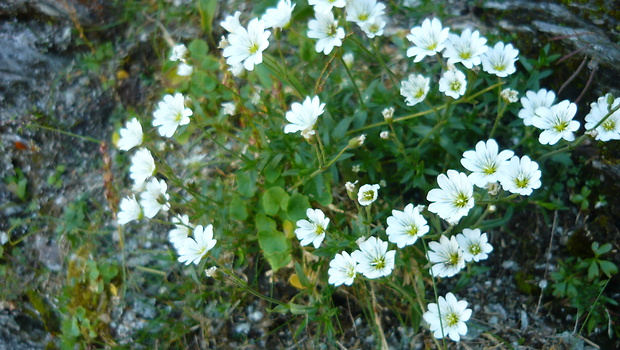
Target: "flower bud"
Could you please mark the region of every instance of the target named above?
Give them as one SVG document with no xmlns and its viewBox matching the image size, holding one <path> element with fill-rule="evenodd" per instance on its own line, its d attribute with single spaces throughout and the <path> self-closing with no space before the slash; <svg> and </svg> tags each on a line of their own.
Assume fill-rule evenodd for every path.
<svg viewBox="0 0 620 350">
<path fill-rule="evenodd" d="M 363 134 L 361 135 L 350 140 L 349 139 L 348 146 L 350 148 L 357 148 L 363 145 L 365 141 L 367 135 Z"/>
<path fill-rule="evenodd" d="M 346 182 L 345 187 L 348 195 L 350 199 L 355 200 L 356 200 L 357 196 L 357 190 L 356 185 L 358 181 L 357 180 L 353 183 L 349 182 Z"/>
<path fill-rule="evenodd" d="M 384 109 L 382 112 L 384 119 L 387 123 L 391 123 L 393 119 L 394 109 L 393 107 L 391 107 Z"/>
<path fill-rule="evenodd" d="M 380 134 L 380 138 L 384 140 L 388 140 L 389 138 L 389 132 L 387 131 L 382 131 Z"/>
</svg>

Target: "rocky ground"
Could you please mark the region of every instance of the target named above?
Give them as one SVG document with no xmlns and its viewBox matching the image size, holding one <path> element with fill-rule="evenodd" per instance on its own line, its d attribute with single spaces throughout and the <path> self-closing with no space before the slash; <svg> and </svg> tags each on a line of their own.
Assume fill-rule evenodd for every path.
<svg viewBox="0 0 620 350">
<path fill-rule="evenodd" d="M 154 83 L 155 68 L 162 61 L 152 42 L 162 40 L 156 24 L 147 22 L 139 27 L 123 21 L 117 11 L 123 5 L 105 1 L 57 0 L 8 0 L 0 3 L 0 179 L 0 231 L 14 230 L 11 237 L 25 237 L 22 247 L 31 258 L 14 273 L 20 277 L 20 286 L 0 286 L 0 349 L 42 349 L 51 339 L 50 330 L 45 327 L 29 293 L 43 293 L 66 263 L 64 255 L 66 243 L 59 239 L 51 225 L 37 221 L 37 217 L 63 217 L 66 207 L 85 197 L 105 208 L 111 203 L 105 197 L 106 174 L 121 175 L 104 170 L 104 157 L 114 159 L 115 151 L 108 145 L 115 127 L 129 110 L 144 111 L 158 87 Z M 588 245 L 592 241 L 611 242 L 614 248 L 614 261 L 620 265 L 620 233 L 618 219 L 620 166 L 618 144 L 611 143 L 604 148 L 588 143 L 575 152 L 587 163 L 587 176 L 599 179 L 605 183 L 600 192 L 607 194 L 608 205 L 583 213 L 576 206 L 552 219 L 521 213 L 508 230 L 515 235 L 500 238 L 501 246 L 488 263 L 495 267 L 478 275 L 458 295 L 476 305 L 482 305 L 475 313 L 466 342 L 454 347 L 468 349 L 516 348 L 523 349 L 620 349 L 617 338 L 610 340 L 603 333 L 587 339 L 570 335 L 575 323 L 574 310 L 560 306 L 542 295 L 537 283 L 548 278 L 549 267 L 568 254 L 571 244 Z M 445 5 L 452 17 L 450 25 L 474 23 L 490 32 L 515 32 L 522 42 L 516 44 L 525 56 L 536 57 L 541 44 L 552 43 L 567 59 L 557 65 L 558 76 L 574 78 L 566 87 L 566 98 L 590 101 L 608 91 L 620 97 L 619 11 L 600 11 L 613 5 L 613 0 L 546 3 L 531 1 L 504 1 L 468 2 L 445 0 Z M 119 342 L 131 341 L 132 327 L 140 327 L 140 320 L 152 318 L 157 313 L 153 290 L 143 296 L 128 295 L 131 308 L 117 312 L 111 324 Z M 257 304 L 233 315 L 224 333 L 244 332 L 260 336 L 268 329 L 266 305 Z M 387 310 L 383 319 L 388 342 L 394 349 L 425 348 L 423 340 L 410 329 L 404 329 Z M 371 331 L 353 319 L 345 348 L 371 348 L 373 343 Z M 296 348 L 287 333 L 278 333 L 267 342 L 272 346 Z M 189 39 L 196 36 L 200 29 L 191 26 L 171 28 L 176 38 Z M 617 279 L 608 286 L 609 297 L 620 301 L 620 285 Z M 128 252 L 146 245 L 144 238 L 127 241 Z M 113 221 L 110 209 L 105 209 L 108 218 L 101 218 L 104 226 Z M 549 80 L 550 86 L 562 86 L 565 81 Z M 42 266 L 50 273 L 42 275 L 34 271 Z M 499 338 L 488 337 L 486 331 L 491 329 Z M 618 318 L 620 309 L 610 310 Z M 100 47 L 104 42 L 113 43 L 106 48 Z M 198 343 L 197 348 L 212 344 Z"/>
</svg>

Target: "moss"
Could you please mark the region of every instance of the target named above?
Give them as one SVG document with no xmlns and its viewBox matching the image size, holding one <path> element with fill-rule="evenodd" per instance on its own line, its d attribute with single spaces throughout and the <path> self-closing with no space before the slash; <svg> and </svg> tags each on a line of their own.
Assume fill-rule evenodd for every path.
<svg viewBox="0 0 620 350">
<path fill-rule="evenodd" d="M 534 295 L 539 293 L 540 291 L 539 287 L 535 283 L 536 280 L 533 274 L 529 273 L 525 271 L 518 271 L 515 276 L 515 280 L 518 290 L 523 293 L 529 295 Z"/>
<path fill-rule="evenodd" d="M 588 258 L 593 256 L 591 248 L 592 241 L 587 236 L 586 230 L 582 228 L 575 230 L 568 240 L 567 245 L 567 249 L 571 256 L 582 258 Z"/>
</svg>

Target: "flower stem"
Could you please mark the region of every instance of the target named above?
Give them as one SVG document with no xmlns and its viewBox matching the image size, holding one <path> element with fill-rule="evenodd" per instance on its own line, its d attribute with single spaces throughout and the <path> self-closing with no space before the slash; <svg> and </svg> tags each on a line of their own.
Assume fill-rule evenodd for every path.
<svg viewBox="0 0 620 350">
<path fill-rule="evenodd" d="M 488 138 L 491 139 L 493 136 L 499 123 L 499 122 L 503 115 L 504 110 L 505 110 L 504 106 L 502 106 L 501 91 L 501 79 L 499 76 L 498 78 L 497 93 L 498 93 L 497 97 L 498 101 L 497 112 L 496 118 Z"/>
<path fill-rule="evenodd" d="M 365 108 L 365 104 L 361 93 L 356 83 L 354 78 L 351 73 L 342 56 L 341 52 L 337 53 L 339 59 L 347 74 L 354 88 L 354 90 L 360 102 L 362 108 Z"/>
</svg>

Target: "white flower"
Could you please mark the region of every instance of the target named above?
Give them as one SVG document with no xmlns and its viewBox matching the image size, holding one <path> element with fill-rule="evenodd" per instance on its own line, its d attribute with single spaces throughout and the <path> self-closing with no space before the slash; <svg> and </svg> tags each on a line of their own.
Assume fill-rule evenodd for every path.
<svg viewBox="0 0 620 350">
<path fill-rule="evenodd" d="M 269 39 L 271 32 L 265 30 L 265 23 L 256 17 L 249 22 L 247 30 L 242 26 L 236 27 L 234 32 L 228 35 L 229 46 L 223 49 L 223 56 L 227 58 L 227 63 L 233 67 L 242 62 L 245 69 L 249 71 L 253 71 L 255 65 L 262 63 L 262 53 L 269 45 Z"/>
<path fill-rule="evenodd" d="M 438 303 L 432 303 L 428 304 L 428 311 L 423 314 L 423 318 L 430 325 L 430 329 L 434 334 L 435 338 L 439 339 L 447 336 L 454 341 L 459 341 L 461 336 L 466 335 L 467 329 L 465 322 L 469 320 L 473 311 L 467 308 L 468 303 L 464 300 L 458 301 L 452 293 L 447 293 L 445 298 L 439 296 Z"/>
<path fill-rule="evenodd" d="M 239 11 L 235 11 L 234 15 L 227 16 L 224 21 L 221 22 L 221 26 L 227 31 L 230 33 L 234 33 L 238 31 L 242 27 L 239 20 L 241 14 Z M 228 46 L 229 44 L 225 45 Z"/>
<path fill-rule="evenodd" d="M 317 121 L 319 116 L 323 114 L 325 104 L 321 103 L 318 96 L 311 97 L 306 97 L 302 104 L 296 102 L 291 105 L 291 111 L 286 112 L 286 119 L 291 123 L 285 126 L 284 131 L 286 133 L 294 133 L 300 131 L 303 137 L 307 139 L 311 138 L 315 133 L 314 127 Z"/>
<path fill-rule="evenodd" d="M 389 131 L 381 131 L 380 134 L 380 138 L 384 140 L 388 140 L 390 136 Z"/>
<path fill-rule="evenodd" d="M 608 94 L 599 98 L 596 102 L 591 103 L 591 110 L 585 117 L 585 128 L 590 131 L 597 124 L 613 109 L 620 105 L 620 98 L 613 99 L 612 94 Z M 617 110 L 595 129 L 596 133 L 595 139 L 602 141 L 616 140 L 620 139 L 620 110 Z"/>
<path fill-rule="evenodd" d="M 464 259 L 466 262 L 473 261 L 477 262 L 488 258 L 488 255 L 493 249 L 492 245 L 488 243 L 487 233 L 483 233 L 478 229 L 464 229 L 462 233 L 456 235 L 456 239 L 464 254 Z"/>
<path fill-rule="evenodd" d="M 504 165 L 498 174 L 498 178 L 503 189 L 512 193 L 517 193 L 523 195 L 530 195 L 533 191 L 541 186 L 541 180 L 540 182 L 541 172 L 537 163 L 531 160 L 528 156 L 523 156 L 520 160 L 517 156 L 513 156 L 505 166 Z"/>
<path fill-rule="evenodd" d="M 120 150 L 127 151 L 134 147 L 141 145 L 143 141 L 143 133 L 141 125 L 137 118 L 133 118 L 125 124 L 125 128 L 121 128 L 119 132 L 120 138 L 117 143 L 117 146 Z"/>
<path fill-rule="evenodd" d="M 170 57 L 170 61 L 182 61 L 185 57 L 187 55 L 188 51 L 187 47 L 183 44 L 177 44 L 179 45 L 175 45 L 172 49 L 172 52 Z"/>
<path fill-rule="evenodd" d="M 414 62 L 420 62 L 425 56 L 432 56 L 443 50 L 445 46 L 444 43 L 447 39 L 449 35 L 449 28 L 442 28 L 441 22 L 436 17 L 433 20 L 425 19 L 421 26 L 415 27 L 411 29 L 411 34 L 407 35 L 407 39 L 413 43 L 414 45 L 407 50 L 407 56 L 411 57 L 415 56 Z"/>
<path fill-rule="evenodd" d="M 347 68 L 351 69 L 352 66 L 354 62 L 354 57 L 353 53 L 348 52 L 342 56 L 342 58 Z"/>
<path fill-rule="evenodd" d="M 416 242 L 418 238 L 429 232 L 429 227 L 425 218 L 421 215 L 418 207 L 414 207 L 410 202 L 404 209 L 404 211 L 392 210 L 392 216 L 387 218 L 387 227 L 386 231 L 389 241 L 396 244 L 400 249 L 408 245 L 412 245 Z"/>
<path fill-rule="evenodd" d="M 391 274 L 394 267 L 395 250 L 387 251 L 388 246 L 388 242 L 384 242 L 380 239 L 373 237 L 371 237 L 359 245 L 359 250 L 354 251 L 350 256 L 358 262 L 358 271 L 368 278 L 373 279 Z"/>
<path fill-rule="evenodd" d="M 572 141 L 576 138 L 573 133 L 580 128 L 580 122 L 573 120 L 577 110 L 577 106 L 567 100 L 565 100 L 549 108 L 541 107 L 534 112 L 540 117 L 538 118 L 533 118 L 532 122 L 534 126 L 543 130 L 539 138 L 540 143 L 552 145 L 556 143 L 562 138 L 568 141 Z"/>
<path fill-rule="evenodd" d="M 221 105 L 223 109 L 223 114 L 232 116 L 235 114 L 236 108 L 236 104 L 233 102 L 224 102 L 226 103 L 222 103 Z"/>
<path fill-rule="evenodd" d="M 465 267 L 464 253 L 459 246 L 455 237 L 453 235 L 449 240 L 446 236 L 442 235 L 439 242 L 429 242 L 428 260 L 434 265 L 431 268 L 431 274 L 436 277 L 452 277 Z"/>
<path fill-rule="evenodd" d="M 444 73 L 439 81 L 439 91 L 444 93 L 452 98 L 457 99 L 465 93 L 467 84 L 465 75 L 461 71 L 454 69 L 450 69 Z"/>
<path fill-rule="evenodd" d="M 130 178 L 134 180 L 135 186 L 139 187 L 142 184 L 150 177 L 154 174 L 156 169 L 155 165 L 154 160 L 149 150 L 145 148 L 140 148 L 131 159 L 130 174 Z"/>
<path fill-rule="evenodd" d="M 276 8 L 271 8 L 267 9 L 265 13 L 261 19 L 265 22 L 265 28 L 283 28 L 287 26 L 290 22 L 292 14 L 296 4 L 291 4 L 291 0 L 280 0 L 278 3 Z"/>
<path fill-rule="evenodd" d="M 166 193 L 167 189 L 167 184 L 163 179 L 159 181 L 155 178 L 154 178 L 146 184 L 146 190 L 140 194 L 140 204 L 144 210 L 144 215 L 148 218 L 153 218 L 160 210 L 169 211 L 170 205 L 168 202 L 170 196 Z"/>
<path fill-rule="evenodd" d="M 119 226 L 120 225 L 124 225 L 133 220 L 139 220 L 142 216 L 142 210 L 139 204 L 134 195 L 131 197 L 127 197 L 122 199 L 120 203 L 120 210 L 117 216 Z"/>
<path fill-rule="evenodd" d="M 448 170 L 447 175 L 440 174 L 437 179 L 440 189 L 432 189 L 427 196 L 427 200 L 434 202 L 429 205 L 428 210 L 438 215 L 449 223 L 454 224 L 458 223 L 461 217 L 466 216 L 471 208 L 474 206 L 473 189 L 473 185 L 465 173 L 461 173 L 454 170 Z"/>
<path fill-rule="evenodd" d="M 336 254 L 334 258 L 330 262 L 330 267 L 328 271 L 329 278 L 328 283 L 337 286 L 344 284 L 349 285 L 353 283 L 355 278 L 358 271 L 358 265 L 356 261 L 345 250 L 341 253 Z"/>
<path fill-rule="evenodd" d="M 461 164 L 468 170 L 472 172 L 468 177 L 471 182 L 476 186 L 483 188 L 488 183 L 493 183 L 497 181 L 498 172 L 515 153 L 509 150 L 504 150 L 498 153 L 499 149 L 497 142 L 492 139 L 485 142 L 480 140 L 476 145 L 474 150 L 465 151 L 461 160 Z"/>
<path fill-rule="evenodd" d="M 193 66 L 191 66 L 183 62 L 182 62 L 178 65 L 177 70 L 177 75 L 180 76 L 188 76 L 192 75 L 193 71 Z"/>
<path fill-rule="evenodd" d="M 546 89 L 542 89 L 537 92 L 531 91 L 526 91 L 526 96 L 521 98 L 520 100 L 523 108 L 518 112 L 518 117 L 524 120 L 523 121 L 524 125 L 529 126 L 533 125 L 532 120 L 539 117 L 535 114 L 536 109 L 541 107 L 550 108 L 553 104 L 555 100 L 555 93 L 552 91 L 547 91 Z"/>
<path fill-rule="evenodd" d="M 193 110 L 184 107 L 185 99 L 181 93 L 177 93 L 173 96 L 168 94 L 164 96 L 163 101 L 158 102 L 158 109 L 153 113 L 154 119 L 152 125 L 158 127 L 158 131 L 161 136 L 169 138 L 173 136 L 177 128 L 181 125 L 187 125 L 190 121 L 189 117 L 193 115 Z"/>
<path fill-rule="evenodd" d="M 205 273 L 206 277 L 214 277 L 218 269 L 218 267 L 216 266 L 211 266 L 210 268 L 206 269 L 205 268 Z"/>
<path fill-rule="evenodd" d="M 314 11 L 317 12 L 322 12 L 331 11 L 333 7 L 340 8 L 346 7 L 345 6 L 348 0 L 308 0 L 309 5 L 315 6 L 314 7 Z"/>
<path fill-rule="evenodd" d="M 366 21 L 358 25 L 364 32 L 367 36 L 367 37 L 372 39 L 376 36 L 382 36 L 386 25 L 386 23 L 382 16 L 377 16 L 370 20 Z"/>
<path fill-rule="evenodd" d="M 516 72 L 515 63 L 518 59 L 519 51 L 513 48 L 511 44 L 504 45 L 504 42 L 498 42 L 493 48 L 486 51 L 481 57 L 483 68 L 484 71 L 488 73 L 493 74 L 499 77 L 505 77 Z"/>
<path fill-rule="evenodd" d="M 185 240 L 178 250 L 179 256 L 178 261 L 187 265 L 191 263 L 198 265 L 200 262 L 215 245 L 218 241 L 213 238 L 213 225 L 208 225 L 204 230 L 202 225 L 198 225 L 194 230 L 194 238 L 188 237 Z"/>
<path fill-rule="evenodd" d="M 518 101 L 518 91 L 508 88 L 504 89 L 500 92 L 500 97 L 507 103 L 514 103 Z"/>
<path fill-rule="evenodd" d="M 359 188 L 357 195 L 358 195 L 358 201 L 360 205 L 364 206 L 368 206 L 376 200 L 378 196 L 378 191 L 380 188 L 380 184 L 375 184 L 371 185 L 369 184 L 365 184 Z"/>
<path fill-rule="evenodd" d="M 172 219 L 172 223 L 175 224 L 175 228 L 169 231 L 168 238 L 175 248 L 178 250 L 188 236 L 193 225 L 190 224 L 188 215 L 184 215 L 180 216 L 176 216 Z"/>
<path fill-rule="evenodd" d="M 385 121 L 389 122 L 393 120 L 393 116 L 395 111 L 394 107 L 390 107 L 386 108 L 381 112 L 383 117 Z"/>
<path fill-rule="evenodd" d="M 428 93 L 430 88 L 430 78 L 427 78 L 419 74 L 410 74 L 407 81 L 402 81 L 401 84 L 400 94 L 405 97 L 405 101 L 408 106 L 413 106 L 423 101 Z"/>
<path fill-rule="evenodd" d="M 309 29 L 307 34 L 309 38 L 318 39 L 315 46 L 316 52 L 323 52 L 326 56 L 332 51 L 335 46 L 341 46 L 345 35 L 344 29 L 338 26 L 338 21 L 334 19 L 334 15 L 330 10 L 325 12 L 315 12 L 315 19 L 310 20 L 308 25 Z"/>
<path fill-rule="evenodd" d="M 463 64 L 466 68 L 471 69 L 475 66 L 480 65 L 481 61 L 480 56 L 488 50 L 486 44 L 487 40 L 483 37 L 480 37 L 480 34 L 477 30 L 472 33 L 470 29 L 465 29 L 460 36 L 454 34 L 450 34 L 446 43 L 446 48 L 442 56 L 448 59 L 448 64 L 455 64 L 459 62 Z"/>
<path fill-rule="evenodd" d="M 330 221 L 320 209 L 314 209 L 309 208 L 306 212 L 307 216 L 310 220 L 301 220 L 297 221 L 297 228 L 295 231 L 296 236 L 300 241 L 300 243 L 303 247 L 312 243 L 314 247 L 318 249 L 325 237 L 327 228 Z"/>
<path fill-rule="evenodd" d="M 370 22 L 374 22 L 376 18 L 381 16 L 384 14 L 385 6 L 383 3 L 379 3 L 375 0 L 348 0 L 346 7 L 346 20 L 357 23 L 360 27 L 365 23 Z"/>
</svg>

